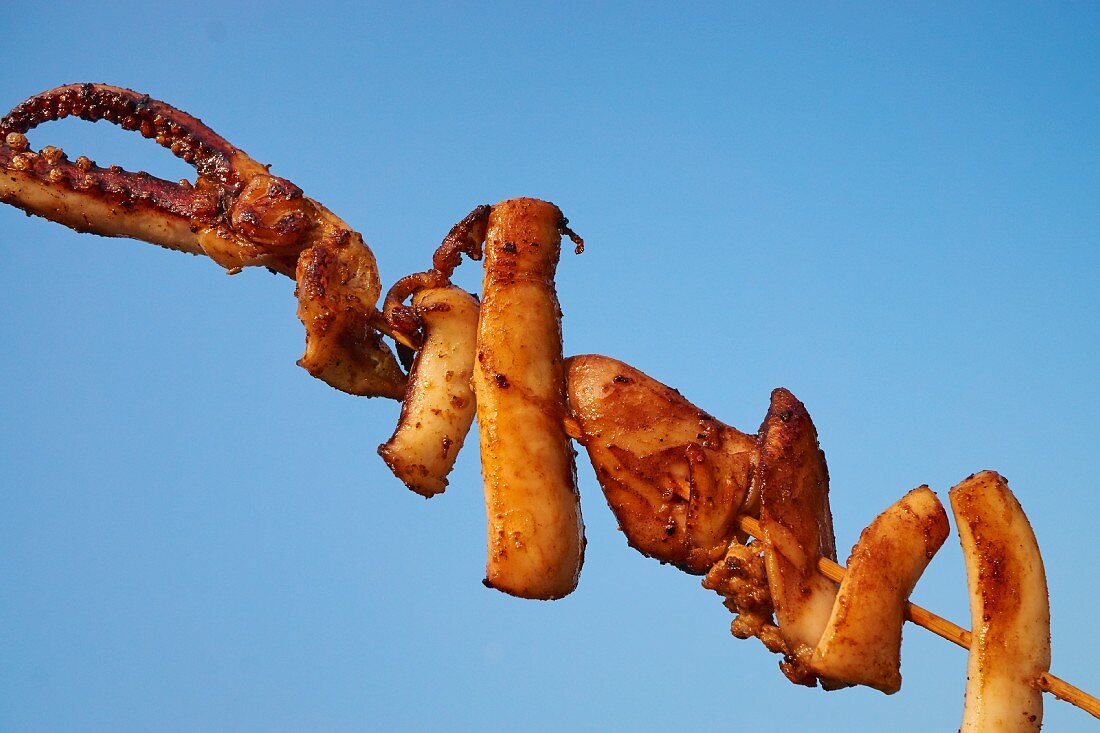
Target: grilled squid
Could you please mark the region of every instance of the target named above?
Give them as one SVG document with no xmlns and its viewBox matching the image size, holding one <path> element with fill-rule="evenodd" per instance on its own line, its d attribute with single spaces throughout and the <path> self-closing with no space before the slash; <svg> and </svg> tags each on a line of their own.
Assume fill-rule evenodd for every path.
<svg viewBox="0 0 1100 733">
<path fill-rule="evenodd" d="M 959 733 L 1037 733 L 1041 728 L 1043 709 L 1042 693 L 1036 680 L 1050 668 L 1050 614 L 1045 571 L 1032 528 L 1003 476 L 986 470 L 968 478 L 950 490 L 950 499 L 964 554 L 970 598 L 972 626 L 963 722 Z"/>
<path fill-rule="evenodd" d="M 553 280 L 559 256 L 564 217 L 555 205 L 534 199 L 514 199 L 493 206 L 489 215 L 484 254 L 484 281 L 473 382 L 476 396 L 487 517 L 488 553 L 485 585 L 519 597 L 542 599 L 560 598 L 575 589 L 583 558 L 584 543 L 573 451 L 563 427 L 566 405 L 559 306 Z"/>
<path fill-rule="evenodd" d="M 397 427 L 391 439 L 379 447 L 378 452 L 394 473 L 412 490 L 427 498 L 444 491 L 448 483 L 447 479 L 472 423 L 475 409 L 475 401 L 471 382 L 475 352 L 478 315 L 478 302 L 465 291 L 453 286 L 424 288 L 413 295 L 413 311 L 423 325 L 423 343 L 413 361 Z"/>
<path fill-rule="evenodd" d="M 586 450 L 608 502 L 631 546 L 644 554 L 696 574 L 705 573 L 724 556 L 749 490 L 755 445 L 755 439 L 723 423 L 694 406 L 680 394 L 625 363 L 600 355 L 583 355 L 567 359 L 568 395 L 574 434 Z"/>
<path fill-rule="evenodd" d="M 947 516 L 934 492 L 922 485 L 885 510 L 860 534 L 844 572 L 837 566 L 826 460 L 807 409 L 789 390 L 776 389 L 758 434 L 749 436 L 705 413 L 672 389 L 621 362 L 594 354 L 562 360 L 561 314 L 553 282 L 563 233 L 581 243 L 555 205 L 529 198 L 478 207 L 451 230 L 433 258 L 433 269 L 403 278 L 390 291 L 383 314 L 376 307 L 381 288 L 375 258 L 361 236 L 338 217 L 183 111 L 129 90 L 98 84 L 63 86 L 30 98 L 0 120 L 0 201 L 82 232 L 141 239 L 173 250 L 206 255 L 232 273 L 256 265 L 293 278 L 307 343 L 299 365 L 334 387 L 355 394 L 404 400 L 399 425 L 378 451 L 400 480 L 425 497 L 441 492 L 477 409 L 489 537 L 485 585 L 523 598 L 559 599 L 575 589 L 583 558 L 584 539 L 570 436 L 583 445 L 628 543 L 648 556 L 700 576 L 735 615 L 730 631 L 738 638 L 755 637 L 784 659 L 779 666 L 793 682 L 835 688 L 860 683 L 891 694 L 900 688 L 900 643 L 908 596 L 947 536 Z M 1041 680 L 1050 685 L 1049 607 L 1042 561 L 1030 525 L 1002 476 L 983 471 L 950 490 L 966 562 L 973 623 L 962 733 L 1036 733 L 1042 718 Z M 58 148 L 31 149 L 26 133 L 40 124 L 70 116 L 111 122 L 154 139 L 196 168 L 196 181 L 177 183 L 79 158 L 72 162 Z M 485 261 L 482 305 L 448 281 L 462 254 Z M 382 335 L 417 351 L 407 380 Z"/>
<path fill-rule="evenodd" d="M 846 572 L 821 639 L 816 646 L 808 666 L 822 678 L 869 686 L 888 694 L 896 693 L 901 687 L 900 654 L 906 602 L 930 561 L 945 541 L 949 530 L 946 512 L 936 495 L 925 485 L 911 491 L 877 517 L 861 534 L 848 559 Z"/>
<path fill-rule="evenodd" d="M 298 364 L 333 387 L 353 394 L 401 399 L 406 378 L 377 330 L 381 325 L 375 306 L 381 291 L 375 258 L 358 233 L 288 180 L 270 174 L 266 167 L 226 141 L 200 120 L 165 103 L 127 89 L 100 84 L 72 84 L 34 95 L 0 119 L 0 200 L 76 230 L 105 236 L 136 238 L 174 250 L 206 255 L 233 274 L 245 266 L 261 266 L 296 279 L 300 318 L 306 328 L 306 352 Z M 71 116 L 91 121 L 106 120 L 156 141 L 196 168 L 197 181 L 176 183 L 112 166 L 104 169 L 83 156 L 72 161 L 58 148 L 31 149 L 25 133 L 41 124 Z"/>
<path fill-rule="evenodd" d="M 837 585 L 817 572 L 818 557 L 836 560 L 835 542 L 828 496 L 828 475 L 824 455 L 819 447 L 817 432 L 803 404 L 787 390 L 781 388 L 773 391 L 770 408 L 760 429 L 758 440 L 759 457 L 754 478 L 760 494 L 760 521 L 769 585 L 780 632 L 787 644 L 789 665 L 806 658 L 822 637 L 836 598 Z M 783 668 L 789 677 L 805 683 L 805 670 L 792 666 Z"/>
</svg>

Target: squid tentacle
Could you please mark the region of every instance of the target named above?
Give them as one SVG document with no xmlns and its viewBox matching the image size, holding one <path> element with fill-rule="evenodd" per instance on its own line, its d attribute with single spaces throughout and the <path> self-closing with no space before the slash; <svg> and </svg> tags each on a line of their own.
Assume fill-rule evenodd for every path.
<svg viewBox="0 0 1100 733">
<path fill-rule="evenodd" d="M 309 207 L 297 186 L 267 174 L 267 170 L 196 118 L 148 95 L 109 85 L 84 83 L 66 85 L 29 97 L 0 120 L 0 171 L 0 200 L 83 232 L 137 238 L 172 249 L 207 255 L 231 271 L 254 263 L 291 275 L 307 222 L 301 209 Z M 114 165 L 104 169 L 82 155 L 72 163 L 60 148 L 48 147 L 32 152 L 25 134 L 41 124 L 74 116 L 91 122 L 105 120 L 153 139 L 196 168 L 198 175 L 195 185 L 186 180 L 175 183 L 142 172 L 132 173 Z"/>
<path fill-rule="evenodd" d="M 170 249 L 196 254 L 204 253 L 193 224 L 196 220 L 213 220 L 218 214 L 218 196 L 210 190 L 198 189 L 186 182 L 175 183 L 144 173 L 131 173 L 116 166 L 101 168 L 84 156 L 72 162 L 59 148 L 47 146 L 36 152 L 31 150 L 24 135 L 10 131 L 0 149 L 0 186 L 0 201 L 63 224 L 77 231 L 103 235 L 132 237 L 154 242 Z"/>
<path fill-rule="evenodd" d="M 431 269 L 407 275 L 394 283 L 385 296 L 382 317 L 383 322 L 392 334 L 400 334 L 415 346 L 423 340 L 423 325 L 414 308 L 403 304 L 410 296 L 422 290 L 449 286 L 452 275 L 461 262 L 462 253 L 474 261 L 482 259 L 484 242 L 491 206 L 479 205 L 460 221 L 453 226 L 434 253 Z"/>
<path fill-rule="evenodd" d="M 381 290 L 375 258 L 361 236 L 332 212 L 222 138 L 199 119 L 139 92 L 101 84 L 71 84 L 40 93 L 21 103 L 0 120 L 0 201 L 82 232 L 139 239 L 174 250 L 206 255 L 233 274 L 246 266 L 261 266 L 296 279 L 300 318 L 306 329 L 306 351 L 299 364 L 331 386 L 354 394 L 402 398 L 406 378 L 378 331 L 389 332 L 376 306 Z M 131 173 L 115 165 L 104 169 L 83 156 L 71 162 L 58 147 L 32 151 L 25 133 L 39 125 L 68 117 L 107 121 L 151 138 L 197 169 L 197 180 L 174 183 L 143 173 Z"/>
<path fill-rule="evenodd" d="M 452 228 L 436 251 L 433 256 L 433 268 L 449 278 L 461 262 L 461 256 L 464 252 L 471 260 L 478 261 L 483 257 L 483 247 L 491 206 L 482 204 L 478 206 Z"/>
<path fill-rule="evenodd" d="M 254 174 L 260 166 L 198 119 L 172 106 L 131 90 L 102 84 L 83 83 L 61 86 L 28 98 L 0 120 L 0 133 L 25 133 L 43 123 L 73 116 L 92 122 L 103 120 L 113 123 L 127 130 L 133 130 L 169 149 L 174 155 L 195 166 L 200 176 L 208 178 L 235 192 L 239 190 L 249 174 Z"/>
</svg>

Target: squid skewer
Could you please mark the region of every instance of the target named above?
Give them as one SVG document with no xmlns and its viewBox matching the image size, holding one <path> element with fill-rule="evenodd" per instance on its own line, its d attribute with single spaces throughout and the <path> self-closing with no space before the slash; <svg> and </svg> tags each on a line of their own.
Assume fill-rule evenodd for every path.
<svg viewBox="0 0 1100 733">
<path fill-rule="evenodd" d="M 805 408 L 788 392 L 778 389 L 757 440 L 712 418 L 643 373 L 602 356 L 561 360 L 560 312 L 552 281 L 563 232 L 575 238 L 556 206 L 530 198 L 479 208 L 454 228 L 433 260 L 433 270 L 405 279 L 392 288 L 383 314 L 375 308 L 380 289 L 375 258 L 358 233 L 287 180 L 277 177 L 188 114 L 129 90 L 84 83 L 33 96 L 0 121 L 0 200 L 81 231 L 143 239 L 168 248 L 208 256 L 233 273 L 255 264 L 294 278 L 308 344 L 300 365 L 338 389 L 359 395 L 405 398 L 399 428 L 379 452 L 411 489 L 428 496 L 442 490 L 475 408 L 465 374 L 472 374 L 481 424 L 490 545 L 486 584 L 526 598 L 557 598 L 575 588 L 584 546 L 569 435 L 584 444 L 629 541 L 641 551 L 700 575 L 735 610 L 734 635 L 759 637 L 769 649 L 785 654 L 784 669 L 794 681 L 872 685 L 888 693 L 897 689 L 901 615 L 972 650 L 964 730 L 979 731 L 999 724 L 998 700 L 1012 713 L 1011 730 L 1033 730 L 1039 723 L 1042 689 L 1100 716 L 1100 702 L 1049 673 L 1049 638 L 1033 645 L 1013 669 L 992 662 L 998 651 L 986 641 L 1018 635 L 1049 618 L 1038 550 L 1024 516 L 999 475 L 980 473 L 951 490 L 964 545 L 978 637 L 904 600 L 947 532 L 943 508 L 926 487 L 915 490 L 884 512 L 862 535 L 846 571 L 836 564 L 823 454 Z M 73 115 L 94 121 L 102 118 L 151 137 L 197 168 L 197 182 L 176 184 L 79 159 L 73 164 L 55 147 L 32 151 L 24 134 L 40 123 Z M 484 307 L 448 283 L 462 253 L 479 260 L 486 243 Z M 1025 600 L 1012 617 L 994 615 L 1001 567 L 1013 567 L 1011 595 Z M 381 334 L 416 352 L 409 386 Z M 883 572 L 876 549 L 900 560 Z M 1026 535 L 1031 545 L 1008 547 L 1002 540 Z"/>
</svg>

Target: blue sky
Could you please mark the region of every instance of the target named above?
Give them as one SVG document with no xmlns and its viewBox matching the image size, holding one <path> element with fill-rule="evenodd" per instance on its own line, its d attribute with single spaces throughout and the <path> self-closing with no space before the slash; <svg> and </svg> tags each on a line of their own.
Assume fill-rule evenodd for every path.
<svg viewBox="0 0 1100 733">
<path fill-rule="evenodd" d="M 589 244 L 583 256 L 565 255 L 559 271 L 566 353 L 608 353 L 668 382 L 714 415 L 750 433 L 760 424 L 771 387 L 786 385 L 809 406 L 829 459 L 838 546 L 846 550 L 878 511 L 921 482 L 941 493 L 979 468 L 1005 473 L 1031 519 L 1045 556 L 1052 599 L 1054 672 L 1096 693 L 1095 589 L 1100 317 L 1100 11 L 1092 4 L 953 3 L 732 5 L 373 5 L 75 4 L 26 5 L 7 38 L 0 108 L 62 82 L 103 81 L 144 91 L 189 111 L 359 228 L 377 253 L 385 283 L 422 268 L 449 227 L 477 204 L 528 194 L 557 202 Z M 241 730 L 729 730 L 734 729 L 953 730 L 961 716 L 966 654 L 914 627 L 906 628 L 900 693 L 807 690 L 789 685 L 761 646 L 728 635 L 729 613 L 693 579 L 628 549 L 586 463 L 579 466 L 589 551 L 578 591 L 557 603 L 522 602 L 483 588 L 484 522 L 476 450 L 464 450 L 447 494 L 425 503 L 392 478 L 373 450 L 390 435 L 398 405 L 337 394 L 294 365 L 303 343 L 290 282 L 256 270 L 229 279 L 212 263 L 139 243 L 86 236 L 0 208 L 0 246 L 6 259 L 0 371 L 0 729 L 16 731 Z M 177 179 L 190 173 L 164 150 L 111 127 L 68 121 L 36 130 L 31 142 Z M 916 589 L 914 600 L 964 625 L 969 617 L 961 557 L 953 534 Z M 1048 697 L 1048 730 L 1088 730 L 1092 718 Z M 475 290 L 480 271 L 464 264 L 457 281 Z"/>
</svg>

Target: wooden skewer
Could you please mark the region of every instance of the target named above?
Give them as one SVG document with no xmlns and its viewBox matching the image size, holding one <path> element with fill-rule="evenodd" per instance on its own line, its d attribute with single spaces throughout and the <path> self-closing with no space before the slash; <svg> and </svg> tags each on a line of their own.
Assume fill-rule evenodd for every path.
<svg viewBox="0 0 1100 733">
<path fill-rule="evenodd" d="M 913 603 L 907 603 L 906 618 L 915 624 L 965 649 L 970 649 L 971 635 L 969 631 Z M 1066 701 L 1100 720 L 1100 700 L 1056 676 L 1048 672 L 1042 674 L 1036 684 L 1042 691 L 1052 693 L 1056 698 Z M 845 573 L 845 568 L 837 563 L 826 558 L 818 557 L 818 567 L 821 573 L 834 582 L 841 583 Z M 742 515 L 739 519 L 739 527 L 745 533 L 757 538 L 761 538 L 761 529 L 757 519 Z"/>
<path fill-rule="evenodd" d="M 421 347 L 421 344 L 415 343 L 409 336 L 396 330 L 389 325 L 375 310 L 372 315 L 371 324 L 375 329 L 399 343 L 414 351 L 418 351 Z"/>
</svg>

